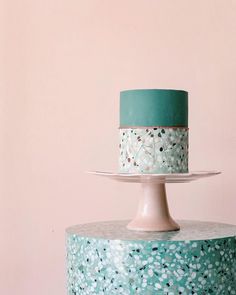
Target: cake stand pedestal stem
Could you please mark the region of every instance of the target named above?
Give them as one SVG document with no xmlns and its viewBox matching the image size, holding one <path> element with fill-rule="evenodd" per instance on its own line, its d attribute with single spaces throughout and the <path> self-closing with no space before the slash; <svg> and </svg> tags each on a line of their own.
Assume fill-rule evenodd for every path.
<svg viewBox="0 0 236 295">
<path fill-rule="evenodd" d="M 168 205 L 166 194 L 165 183 L 158 183 L 146 182 L 142 184 L 142 188 L 143 192 L 140 199 L 137 212 L 135 217 L 127 226 L 128 230 L 147 231 L 172 231 L 180 229 L 179 225 L 174 221 L 170 215 Z"/>
</svg>

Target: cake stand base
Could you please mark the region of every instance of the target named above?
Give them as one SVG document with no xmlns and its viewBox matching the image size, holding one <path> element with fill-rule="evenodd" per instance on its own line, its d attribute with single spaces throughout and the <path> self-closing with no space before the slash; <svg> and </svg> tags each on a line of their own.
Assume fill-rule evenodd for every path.
<svg viewBox="0 0 236 295">
<path fill-rule="evenodd" d="M 140 198 L 137 212 L 135 217 L 127 226 L 128 230 L 149 231 L 174 231 L 180 229 L 179 225 L 174 221 L 170 215 L 168 205 L 166 194 L 165 183 L 156 183 L 148 182 L 146 183 L 142 183 L 142 187 L 143 193 Z"/>
</svg>

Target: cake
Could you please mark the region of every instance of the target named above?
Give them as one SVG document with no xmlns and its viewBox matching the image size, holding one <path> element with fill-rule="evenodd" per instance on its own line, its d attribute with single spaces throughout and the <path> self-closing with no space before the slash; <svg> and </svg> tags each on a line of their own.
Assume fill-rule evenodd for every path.
<svg viewBox="0 0 236 295">
<path fill-rule="evenodd" d="M 166 219 L 172 225 L 173 221 L 169 214 L 165 190 L 165 183 L 158 183 L 166 178 L 156 175 L 152 177 L 148 174 L 143 184 L 143 195 L 140 201 L 137 216 L 127 227 L 127 220 L 107 221 L 91 223 L 73 226 L 66 230 L 67 252 L 67 295 L 74 295 L 172 295 L 217 295 L 236 294 L 236 226 L 211 222 L 191 221 L 178 221 L 180 228 L 162 229 Z M 120 105 L 120 171 L 126 173 L 184 173 L 188 172 L 188 93 L 181 90 L 130 90 L 121 92 Z M 191 180 L 185 175 L 180 175 L 176 178 L 172 175 L 168 175 L 169 179 L 180 179 Z M 127 175 L 123 175 L 115 180 L 127 181 Z M 133 178 L 139 178 L 139 182 L 143 182 L 143 177 L 134 177 L 128 181 L 133 182 Z M 158 229 L 153 230 L 153 224 L 158 225 Z M 136 226 L 129 226 L 133 221 Z"/>
<path fill-rule="evenodd" d="M 120 91 L 120 125 L 119 129 L 120 135 L 119 154 L 119 172 L 124 173 L 151 173 L 159 174 L 184 173 L 188 173 L 188 92 L 181 90 L 157 89 L 139 89 L 133 90 Z"/>
</svg>

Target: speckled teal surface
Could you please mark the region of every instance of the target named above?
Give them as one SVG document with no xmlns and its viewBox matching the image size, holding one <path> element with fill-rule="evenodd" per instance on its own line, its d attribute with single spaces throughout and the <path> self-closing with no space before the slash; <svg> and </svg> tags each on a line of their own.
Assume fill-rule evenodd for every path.
<svg viewBox="0 0 236 295">
<path fill-rule="evenodd" d="M 129 173 L 188 173 L 188 128 L 165 128 L 167 127 L 158 128 L 152 127 L 154 128 L 124 128 L 120 129 L 120 139 L 119 170 L 120 172 Z"/>
<path fill-rule="evenodd" d="M 231 225 L 192 221 L 179 221 L 182 230 L 176 232 L 156 233 L 138 232 L 130 231 L 125 228 L 127 221 L 114 221 L 89 224 L 72 227 L 67 230 L 67 254 L 68 288 L 68 295 L 116 294 L 127 295 L 131 294 L 154 295 L 158 294 L 173 295 L 181 294 L 205 295 L 211 294 L 215 295 L 236 294 L 236 226 Z"/>
<path fill-rule="evenodd" d="M 182 90 L 162 89 L 138 89 L 134 90 L 127 90 L 120 93 L 120 127 L 129 126 L 135 127 L 140 126 L 177 126 L 188 127 L 188 93 Z"/>
</svg>

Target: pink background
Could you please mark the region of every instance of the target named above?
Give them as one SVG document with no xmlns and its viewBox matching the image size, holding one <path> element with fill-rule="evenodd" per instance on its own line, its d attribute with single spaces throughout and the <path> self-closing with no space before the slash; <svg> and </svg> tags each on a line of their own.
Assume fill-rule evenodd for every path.
<svg viewBox="0 0 236 295">
<path fill-rule="evenodd" d="M 236 224 L 235 172 L 236 160 L 235 110 L 236 106 L 236 36 L 236 1 L 212 0 L 189 1 L 125 0 L 114 1 L 110 0 L 39 0 L 0 0 L 0 150 L 0 184 L 1 192 L 0 215 L 0 294 L 35 295 L 66 294 L 64 229 L 69 225 L 100 220 L 131 218 L 134 214 L 140 189 L 139 185 L 118 183 L 88 175 L 83 172 L 90 169 L 109 170 L 117 168 L 118 154 L 118 134 L 119 90 L 135 88 L 177 88 L 189 90 L 190 116 L 190 169 L 195 170 L 220 169 L 223 175 L 189 184 L 167 186 L 172 214 L 175 218 L 210 220 Z"/>
</svg>

